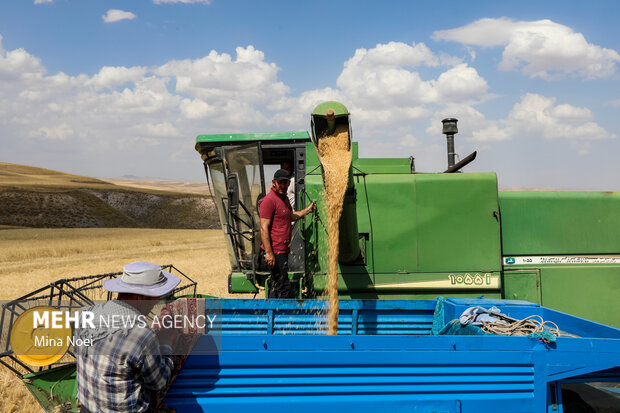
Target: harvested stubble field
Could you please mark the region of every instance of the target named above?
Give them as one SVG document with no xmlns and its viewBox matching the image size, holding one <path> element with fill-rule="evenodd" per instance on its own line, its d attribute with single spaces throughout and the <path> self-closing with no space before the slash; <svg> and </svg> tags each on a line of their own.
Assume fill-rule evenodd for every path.
<svg viewBox="0 0 620 413">
<path fill-rule="evenodd" d="M 172 264 L 198 283 L 198 293 L 227 297 L 227 275 L 231 271 L 221 230 L 178 230 L 99 228 L 43 229 L 17 229 L 0 227 L 0 282 L 0 299 L 5 300 L 13 299 L 44 286 L 57 279 L 121 271 L 124 264 L 140 260 L 164 264 Z M 37 403 L 19 380 L 6 368 L 0 366 L 0 412 L 41 412 Z"/>
</svg>

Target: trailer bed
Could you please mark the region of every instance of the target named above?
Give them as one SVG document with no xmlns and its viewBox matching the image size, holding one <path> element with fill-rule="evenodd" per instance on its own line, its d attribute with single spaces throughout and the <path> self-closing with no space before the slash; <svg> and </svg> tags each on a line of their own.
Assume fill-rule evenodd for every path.
<svg viewBox="0 0 620 413">
<path fill-rule="evenodd" d="M 370 411 L 499 412 L 562 412 L 562 395 L 572 395 L 568 384 L 592 387 L 589 383 L 596 383 L 594 390 L 603 393 L 606 401 L 620 411 L 620 398 L 614 396 L 614 388 L 620 381 L 620 330 L 592 322 L 522 301 L 466 299 L 426 300 L 341 300 L 338 336 L 325 336 L 326 302 L 321 300 L 262 300 L 206 299 L 206 311 L 219 311 L 220 316 L 211 332 L 201 336 L 166 396 L 165 403 L 179 411 L 225 411 L 250 410 L 257 412 L 341 410 Z M 499 307 L 502 312 L 519 319 L 532 315 L 538 315 L 559 325 L 562 330 L 581 337 L 560 337 L 550 343 L 535 337 L 513 337 L 490 335 L 436 335 L 470 306 Z"/>
</svg>

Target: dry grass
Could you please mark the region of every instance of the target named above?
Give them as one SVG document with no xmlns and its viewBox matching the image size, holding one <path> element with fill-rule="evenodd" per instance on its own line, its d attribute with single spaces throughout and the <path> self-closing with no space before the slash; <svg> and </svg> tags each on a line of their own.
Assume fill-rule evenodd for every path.
<svg viewBox="0 0 620 413">
<path fill-rule="evenodd" d="M 227 297 L 227 274 L 231 271 L 221 230 L 168 230 L 146 229 L 89 229 L 0 229 L 0 261 L 1 275 L 0 300 L 14 299 L 58 279 L 120 271 L 125 263 L 141 260 L 164 264 L 173 264 L 180 270 L 198 282 L 198 293 Z M 19 380 L 6 368 L 0 368 L 0 412 L 26 412 L 39 411 L 37 403 Z"/>
<path fill-rule="evenodd" d="M 133 261 L 142 260 L 165 264 L 171 263 L 197 281 L 201 293 L 223 296 L 227 294 L 227 285 L 226 276 L 230 270 L 222 232 L 218 230 L 178 230 L 73 228 L 71 229 L 6 229 L 0 231 L 0 263 L 3 269 L 1 277 L 3 285 L 0 291 L 0 299 L 8 299 L 15 298 L 57 279 L 86 275 L 120 271 L 123 265 Z"/>
</svg>

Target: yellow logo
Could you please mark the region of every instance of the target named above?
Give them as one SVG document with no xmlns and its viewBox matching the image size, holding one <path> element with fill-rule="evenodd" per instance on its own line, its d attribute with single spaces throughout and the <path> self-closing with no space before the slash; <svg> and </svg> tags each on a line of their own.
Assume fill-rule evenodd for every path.
<svg viewBox="0 0 620 413">
<path fill-rule="evenodd" d="M 69 348 L 71 342 L 72 334 L 71 328 L 65 325 L 64 319 L 58 319 L 59 323 L 50 325 L 48 322 L 47 326 L 39 321 L 51 318 L 52 314 L 58 313 L 58 310 L 52 307 L 34 307 L 23 312 L 14 322 L 10 333 L 10 344 L 13 351 L 17 358 L 23 362 L 33 366 L 46 366 L 55 363 L 60 360 Z M 56 314 L 54 318 L 59 317 Z"/>
</svg>

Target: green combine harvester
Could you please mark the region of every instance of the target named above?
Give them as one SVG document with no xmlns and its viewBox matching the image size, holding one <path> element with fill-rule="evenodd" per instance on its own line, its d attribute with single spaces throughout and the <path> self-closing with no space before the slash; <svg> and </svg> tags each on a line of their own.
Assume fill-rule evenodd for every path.
<svg viewBox="0 0 620 413">
<path fill-rule="evenodd" d="M 525 300 L 612 326 L 620 326 L 620 193 L 557 191 L 498 191 L 496 173 L 461 173 L 461 168 L 473 160 L 476 152 L 454 164 L 454 135 L 458 132 L 456 119 L 444 119 L 442 132 L 448 137 L 448 168 L 442 173 L 423 173 L 416 171 L 413 157 L 399 158 L 359 158 L 357 142 L 350 141 L 352 161 L 340 225 L 339 295 L 344 298 L 382 299 L 387 298 L 483 297 Z M 269 271 L 260 264 L 260 232 L 258 203 L 270 188 L 272 173 L 287 161 L 294 165 L 296 210 L 317 200 L 318 211 L 295 225 L 289 260 L 289 274 L 295 298 L 311 298 L 323 294 L 327 284 L 328 239 L 322 168 L 317 151 L 318 139 L 337 125 L 350 125 L 350 115 L 345 106 L 337 102 L 323 102 L 312 112 L 311 135 L 305 132 L 201 135 L 197 137 L 196 149 L 202 157 L 226 240 L 232 271 L 229 275 L 229 292 L 234 293 L 260 293 L 269 289 Z"/>
<path fill-rule="evenodd" d="M 620 193 L 535 191 L 498 191 L 495 173 L 461 173 L 461 169 L 475 158 L 475 152 L 455 164 L 454 135 L 458 132 L 456 119 L 444 119 L 443 130 L 448 142 L 448 168 L 442 173 L 417 173 L 413 158 L 359 158 L 357 142 L 352 142 L 349 112 L 340 102 L 324 102 L 312 113 L 311 132 L 211 135 L 198 135 L 196 149 L 201 154 L 224 233 L 232 270 L 228 277 L 230 293 L 269 293 L 269 270 L 261 264 L 258 204 L 269 189 L 272 174 L 286 162 L 294 166 L 295 210 L 317 201 L 318 211 L 295 224 L 288 264 L 292 290 L 290 300 L 219 299 L 198 294 L 196 282 L 171 264 L 161 267 L 182 279 L 173 296 L 202 302 L 204 311 L 219 312 L 214 333 L 201 332 L 190 351 L 175 359 L 176 379 L 162 392 L 150 395 L 154 405 L 165 403 L 179 411 L 233 411 L 250 407 L 256 411 L 288 411 L 292 399 L 301 412 L 353 408 L 362 411 L 406 410 L 464 412 L 497 411 L 563 411 L 562 403 L 570 404 L 570 393 L 562 386 L 583 384 L 585 389 L 611 395 L 617 411 L 617 385 L 620 379 L 619 330 L 598 323 L 620 328 Z M 112 273 L 58 280 L 2 305 L 0 316 L 0 363 L 17 375 L 46 412 L 78 412 L 75 348 L 65 340 L 62 347 L 37 343 L 37 338 L 71 338 L 71 328 L 33 326 L 34 310 L 62 310 L 69 314 L 113 296 L 102 288 L 103 282 L 123 273 Z M 329 252 L 323 171 L 317 149 L 320 139 L 342 129 L 348 132 L 351 161 L 340 223 L 338 296 L 352 299 L 341 302 L 338 335 L 324 335 L 325 300 L 304 300 L 322 296 L 326 287 Z M 497 305 L 520 321 L 537 315 L 560 325 L 569 334 L 553 342 L 535 337 L 497 337 L 469 327 L 451 330 L 466 307 Z M 591 322 L 561 312 L 597 321 Z"/>
</svg>

